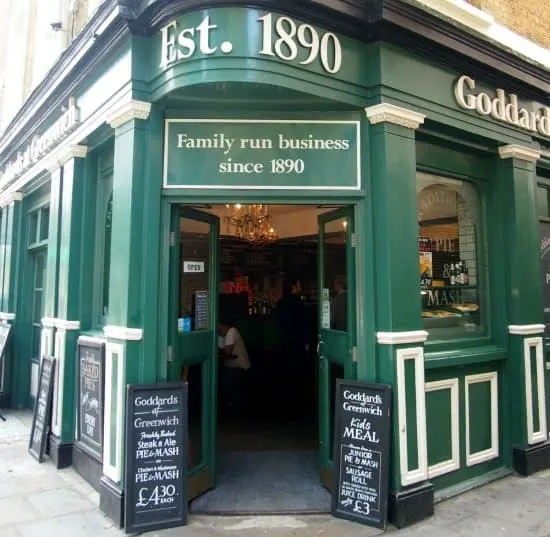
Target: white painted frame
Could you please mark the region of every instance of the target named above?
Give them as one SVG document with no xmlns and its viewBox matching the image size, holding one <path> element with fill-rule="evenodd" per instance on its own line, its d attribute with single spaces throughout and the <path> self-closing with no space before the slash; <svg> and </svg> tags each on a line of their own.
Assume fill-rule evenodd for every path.
<svg viewBox="0 0 550 537">
<path fill-rule="evenodd" d="M 221 189 L 242 190 L 257 190 L 268 191 L 273 190 L 282 191 L 286 190 L 291 191 L 359 191 L 361 188 L 361 134 L 360 121 L 354 120 L 290 120 L 236 119 L 184 119 L 174 118 L 165 120 L 163 168 L 163 189 L 196 190 L 217 190 Z M 266 186 L 262 184 L 248 185 L 169 185 L 167 180 L 168 174 L 167 164 L 169 147 L 167 142 L 168 138 L 170 125 L 174 123 L 205 123 L 228 124 L 324 124 L 355 125 L 356 129 L 356 167 L 357 172 L 356 177 L 356 184 L 352 186 L 304 186 L 294 187 L 290 185 L 276 185 Z"/>
<path fill-rule="evenodd" d="M 499 410 L 498 399 L 498 372 L 489 372 L 486 373 L 465 376 L 465 405 L 466 441 L 465 450 L 466 448 L 466 466 L 472 466 L 493 459 L 499 456 L 499 419 L 498 414 Z M 474 453 L 470 452 L 470 410 L 469 389 L 471 384 L 490 382 L 491 398 L 491 447 L 487 449 Z"/>
<path fill-rule="evenodd" d="M 104 430 L 103 434 L 104 442 L 103 473 L 115 483 L 121 483 L 123 472 L 122 466 L 123 462 L 124 434 L 124 420 L 125 368 L 124 344 L 120 343 L 107 342 L 105 353 L 105 393 Z M 117 354 L 117 376 L 118 382 L 114 392 L 113 392 L 111 380 L 113 376 L 113 354 Z M 110 420 L 112 403 L 116 398 L 118 410 L 116 418 L 116 423 L 112 424 Z M 110 447 L 113 433 L 116 437 L 115 460 L 113 465 L 110 457 Z"/>
<path fill-rule="evenodd" d="M 452 378 L 443 380 L 430 382 L 425 384 L 425 392 L 430 392 L 448 390 L 451 404 L 451 413 L 450 417 L 451 423 L 451 458 L 428 467 L 428 475 L 429 479 L 458 470 L 460 467 L 460 441 L 459 422 L 460 418 L 459 403 L 459 382 L 458 378 Z"/>
<path fill-rule="evenodd" d="M 423 347 L 399 348 L 396 352 L 397 398 L 398 406 L 399 444 L 399 457 L 400 463 L 401 485 L 405 486 L 426 480 L 428 476 L 427 459 L 427 443 L 425 397 L 424 372 L 424 356 Z M 406 360 L 413 360 L 415 367 L 415 389 L 416 411 L 416 429 L 418 452 L 418 468 L 409 471 L 408 462 L 407 443 L 408 429 L 406 417 L 406 407 L 405 364 Z"/>
<path fill-rule="evenodd" d="M 54 339 L 54 356 L 56 359 L 55 376 L 54 391 L 52 414 L 53 419 L 52 430 L 57 437 L 61 437 L 62 419 L 63 407 L 64 387 L 65 351 L 66 331 L 63 329 L 57 329 Z"/>
<path fill-rule="evenodd" d="M 527 436 L 528 444 L 530 445 L 542 442 L 546 440 L 548 435 L 547 430 L 547 424 L 545 392 L 545 368 L 543 352 L 543 342 L 542 337 L 524 338 L 524 357 L 525 379 L 525 390 L 527 417 Z M 539 410 L 539 428 L 535 431 L 534 416 L 534 411 L 532 403 L 533 391 L 533 381 L 531 373 L 531 349 L 535 348 L 535 354 L 537 378 L 536 389 L 537 402 Z"/>
</svg>

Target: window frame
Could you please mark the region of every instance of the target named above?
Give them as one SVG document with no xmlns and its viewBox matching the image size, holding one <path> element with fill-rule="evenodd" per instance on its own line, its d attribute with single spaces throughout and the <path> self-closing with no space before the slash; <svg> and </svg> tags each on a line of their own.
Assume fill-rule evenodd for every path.
<svg viewBox="0 0 550 537">
<path fill-rule="evenodd" d="M 476 272 L 478 293 L 481 316 L 481 325 L 485 329 L 481 332 L 470 335 L 465 333 L 441 337 L 425 326 L 424 319 L 421 318 L 422 330 L 426 330 L 428 337 L 425 343 L 427 353 L 436 353 L 441 350 L 472 347 L 477 347 L 491 343 L 493 334 L 491 304 L 492 297 L 489 274 L 490 270 L 487 220 L 486 183 L 461 175 L 427 169 L 418 167 L 416 171 L 417 199 L 420 192 L 430 184 L 425 186 L 421 189 L 417 189 L 420 176 L 434 180 L 432 184 L 437 184 L 437 181 L 457 181 L 468 184 L 473 188 L 477 198 L 477 217 L 475 238 Z M 417 228 L 417 242 L 420 237 L 420 228 L 418 219 Z M 420 306 L 420 313 L 422 309 L 419 279 L 418 283 Z M 415 209 L 418 211 L 418 201 Z M 432 359 L 439 356 L 434 355 Z"/>
</svg>

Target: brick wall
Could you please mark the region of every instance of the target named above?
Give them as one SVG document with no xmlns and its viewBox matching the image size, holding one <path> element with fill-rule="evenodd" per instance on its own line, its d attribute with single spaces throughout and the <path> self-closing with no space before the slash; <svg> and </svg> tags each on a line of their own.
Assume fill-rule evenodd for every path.
<svg viewBox="0 0 550 537">
<path fill-rule="evenodd" d="M 498 23 L 509 28 L 519 34 L 546 47 L 550 47 L 550 2 L 547 0 L 466 0 L 471 4 L 492 15 Z"/>
</svg>

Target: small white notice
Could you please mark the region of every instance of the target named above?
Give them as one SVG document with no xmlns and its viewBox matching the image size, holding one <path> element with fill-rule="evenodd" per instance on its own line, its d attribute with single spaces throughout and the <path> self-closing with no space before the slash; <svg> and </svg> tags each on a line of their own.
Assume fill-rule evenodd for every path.
<svg viewBox="0 0 550 537">
<path fill-rule="evenodd" d="M 204 273 L 205 269 L 205 263 L 200 261 L 184 261 L 183 264 L 183 272 L 186 273 Z"/>
<path fill-rule="evenodd" d="M 323 289 L 321 305 L 321 328 L 326 329 L 330 329 L 331 321 L 330 301 L 328 298 L 328 289 Z"/>
</svg>

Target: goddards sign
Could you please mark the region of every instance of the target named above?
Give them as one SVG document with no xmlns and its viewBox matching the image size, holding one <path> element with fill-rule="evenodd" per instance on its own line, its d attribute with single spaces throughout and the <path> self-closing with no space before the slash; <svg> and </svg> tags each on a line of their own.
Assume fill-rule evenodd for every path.
<svg viewBox="0 0 550 537">
<path fill-rule="evenodd" d="M 356 190 L 361 188 L 360 151 L 360 121 L 302 120 L 244 120 L 168 119 L 166 123 L 165 143 L 164 188 L 184 188 L 203 189 L 228 188 L 243 189 Z"/>
<path fill-rule="evenodd" d="M 35 136 L 27 146 L 22 151 L 18 152 L 17 157 L 6 165 L 3 171 L 2 182 L 8 182 L 15 178 L 37 162 L 44 155 L 56 145 L 70 132 L 79 124 L 79 110 L 76 104 L 76 100 L 73 96 L 69 101 L 68 106 L 64 107 L 62 115 L 43 133 Z"/>
<path fill-rule="evenodd" d="M 164 70 L 179 62 L 212 56 L 232 56 L 241 57 L 250 55 L 281 60 L 285 62 L 296 62 L 303 66 L 320 66 L 326 73 L 335 74 L 339 72 L 342 66 L 342 47 L 339 37 L 332 33 L 298 21 L 286 16 L 269 13 L 262 15 L 260 11 L 226 8 L 208 11 L 209 15 L 193 13 L 169 23 L 160 30 L 161 41 L 160 48 L 160 69 Z"/>
<path fill-rule="evenodd" d="M 550 137 L 550 107 L 533 104 L 530 109 L 520 106 L 518 102 L 518 96 L 514 94 L 508 94 L 502 89 L 497 89 L 494 96 L 482 91 L 476 91 L 476 81 L 463 74 L 456 82 L 454 92 L 455 98 L 459 106 L 464 109 L 476 111 L 479 115 L 490 116 L 499 121 L 507 123 L 546 137 Z"/>
</svg>

